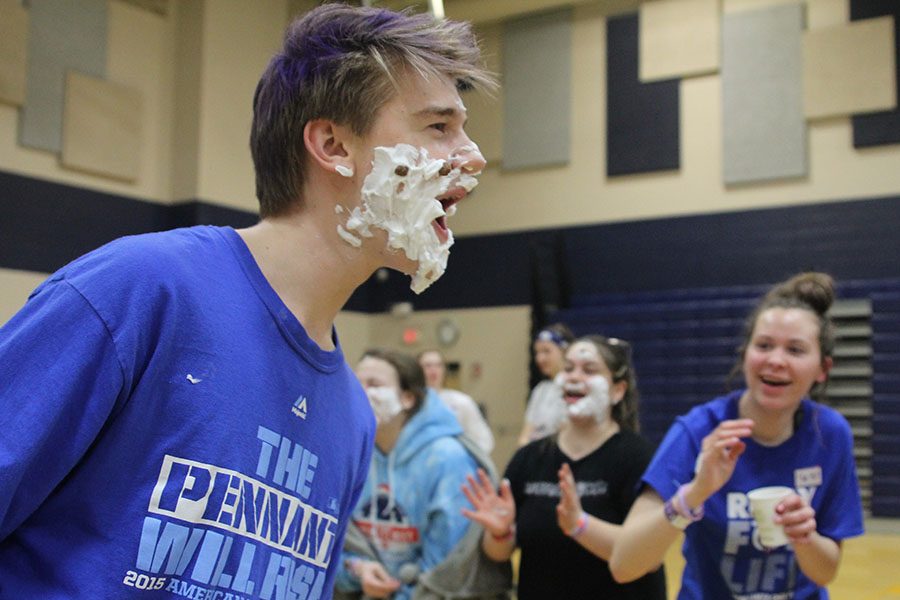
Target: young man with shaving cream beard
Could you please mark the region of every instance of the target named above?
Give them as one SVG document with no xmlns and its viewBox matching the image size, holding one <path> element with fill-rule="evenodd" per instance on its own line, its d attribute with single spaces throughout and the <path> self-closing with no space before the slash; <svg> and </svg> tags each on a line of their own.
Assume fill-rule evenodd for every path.
<svg viewBox="0 0 900 600">
<path fill-rule="evenodd" d="M 450 235 L 444 214 L 467 195 L 485 162 L 463 130 L 465 111 L 456 86 L 492 87 L 494 81 L 479 67 L 479 53 L 468 25 L 429 17 L 332 4 L 314 9 L 290 24 L 282 50 L 271 60 L 256 89 L 251 140 L 260 210 L 260 223 L 245 230 L 204 226 L 118 239 L 64 267 L 44 282 L 0 332 L 0 553 L 0 598 L 329 598 L 347 521 L 365 480 L 373 444 L 374 420 L 366 396 L 344 359 L 332 322 L 353 291 L 378 268 L 391 267 L 412 275 L 419 291 L 443 272 Z"/>
</svg>

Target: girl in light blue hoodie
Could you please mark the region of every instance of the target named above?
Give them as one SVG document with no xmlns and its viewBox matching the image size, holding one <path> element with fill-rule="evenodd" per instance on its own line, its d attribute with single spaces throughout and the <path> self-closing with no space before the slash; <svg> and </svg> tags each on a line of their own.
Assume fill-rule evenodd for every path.
<svg viewBox="0 0 900 600">
<path fill-rule="evenodd" d="M 422 369 L 412 357 L 388 350 L 368 350 L 357 367 L 357 374 L 368 395 L 377 420 L 376 445 L 368 478 L 353 515 L 353 523 L 368 540 L 374 560 L 345 550 L 337 577 L 337 589 L 346 592 L 362 591 L 366 597 L 408 600 L 417 577 L 443 561 L 464 535 L 470 523 L 460 512 L 468 502 L 461 490 L 467 475 L 475 473 L 478 464 L 458 438 L 462 431 L 458 421 L 434 393 L 427 390 Z"/>
</svg>

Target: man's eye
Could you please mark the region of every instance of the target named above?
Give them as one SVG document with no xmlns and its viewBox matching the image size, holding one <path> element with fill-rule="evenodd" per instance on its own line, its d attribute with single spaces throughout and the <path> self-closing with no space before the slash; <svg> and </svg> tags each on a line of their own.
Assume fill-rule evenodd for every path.
<svg viewBox="0 0 900 600">
<path fill-rule="evenodd" d="M 439 123 L 435 123 L 429 126 L 432 128 L 442 133 L 446 131 L 447 125 L 446 123 L 441 122 Z"/>
</svg>

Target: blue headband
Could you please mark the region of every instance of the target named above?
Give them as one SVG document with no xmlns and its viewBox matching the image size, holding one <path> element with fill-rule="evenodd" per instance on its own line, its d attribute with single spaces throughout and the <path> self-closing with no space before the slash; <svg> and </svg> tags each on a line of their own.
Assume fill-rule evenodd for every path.
<svg viewBox="0 0 900 600">
<path fill-rule="evenodd" d="M 536 337 L 536 341 L 547 341 L 552 342 L 561 348 L 565 348 L 568 346 L 568 342 L 556 332 L 548 329 L 544 329 L 539 332 Z"/>
</svg>

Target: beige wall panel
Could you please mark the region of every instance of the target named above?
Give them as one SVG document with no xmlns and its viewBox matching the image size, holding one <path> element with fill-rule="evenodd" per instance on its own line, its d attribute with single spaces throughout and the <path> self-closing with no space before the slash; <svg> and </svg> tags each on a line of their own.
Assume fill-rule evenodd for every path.
<svg viewBox="0 0 900 600">
<path fill-rule="evenodd" d="M 16 106 L 20 106 L 24 103 L 26 92 L 28 13 L 17 0 L 0 0 L 0 58 L 0 103 L 6 103 Z"/>
<path fill-rule="evenodd" d="M 458 361 L 461 367 L 460 388 L 486 407 L 489 424 L 496 439 L 496 446 L 492 454 L 496 466 L 502 470 L 516 449 L 516 440 L 524 418 L 524 409 L 528 394 L 528 372 L 530 345 L 530 308 L 525 306 L 437 311 L 417 311 L 406 317 L 380 315 L 371 317 L 370 341 L 372 345 L 386 346 L 414 355 L 427 348 L 439 347 L 436 332 L 439 322 L 448 318 L 456 322 L 461 332 L 458 341 L 452 346 L 441 349 L 449 361 Z M 419 341 L 410 347 L 402 343 L 402 333 L 406 327 L 416 327 L 421 333 Z M 348 354 L 348 359 L 352 366 L 359 355 Z"/>
<path fill-rule="evenodd" d="M 174 64 L 182 59 L 175 53 L 173 20 L 123 2 L 110 2 L 108 9 L 110 24 L 108 29 L 107 78 L 117 83 L 139 90 L 142 98 L 141 111 L 142 124 L 140 157 L 137 180 L 151 198 L 169 201 L 173 199 L 171 182 L 173 121 L 175 112 L 174 83 Z M 148 57 L 160 57 L 149 61 Z"/>
<path fill-rule="evenodd" d="M 641 81 L 655 81 L 715 72 L 720 68 L 720 9 L 718 0 L 655 0 L 641 5 L 639 20 L 639 71 Z"/>
<path fill-rule="evenodd" d="M 253 95 L 261 73 L 280 46 L 287 23 L 288 0 L 257 0 L 250 2 L 243 0 L 207 0 L 203 17 L 202 58 L 199 116 L 199 157 L 197 195 L 200 199 L 254 212 L 259 208 L 255 195 L 255 179 L 249 147 Z"/>
<path fill-rule="evenodd" d="M 503 90 L 501 81 L 501 89 L 492 95 L 478 92 L 465 93 L 462 98 L 468 110 L 468 118 L 467 131 L 479 131 L 478 144 L 485 159 L 490 163 L 498 164 L 502 160 Z M 496 74 L 500 74 L 502 65 L 502 28 L 494 25 L 480 28 L 477 32 L 481 45 L 482 54 L 488 69 Z"/>
<path fill-rule="evenodd" d="M 23 306 L 31 292 L 46 278 L 47 274 L 0 268 L 0 327 Z"/>
<path fill-rule="evenodd" d="M 108 178 L 66 168 L 60 162 L 57 154 L 18 146 L 18 110 L 13 106 L 0 103 L 0 169 L 42 179 L 149 201 L 168 202 L 173 198 L 167 174 L 171 171 L 171 129 L 173 121 L 174 19 L 172 15 L 164 17 L 117 2 L 110 2 L 108 9 L 107 75 L 110 79 L 144 91 L 145 142 L 141 152 L 141 170 L 138 179 L 133 182 Z"/>
<path fill-rule="evenodd" d="M 803 34 L 803 74 L 804 114 L 809 119 L 891 110 L 897 107 L 897 90 L 893 17 L 888 16 L 854 22 L 850 24 L 807 31 Z"/>
<path fill-rule="evenodd" d="M 178 58 L 173 74 L 174 79 L 173 92 L 174 111 L 172 117 L 172 158 L 170 174 L 173 198 L 183 201 L 198 198 L 200 150 L 201 76 L 203 65 L 203 29 L 204 1 L 190 2 L 177 2 L 174 7 L 177 14 L 174 38 L 175 54 Z"/>
<path fill-rule="evenodd" d="M 63 117 L 63 143 L 61 161 L 67 167 L 131 181 L 135 180 L 138 174 L 141 143 L 141 95 L 139 91 L 123 85 L 70 71 L 67 73 Z"/>
</svg>

